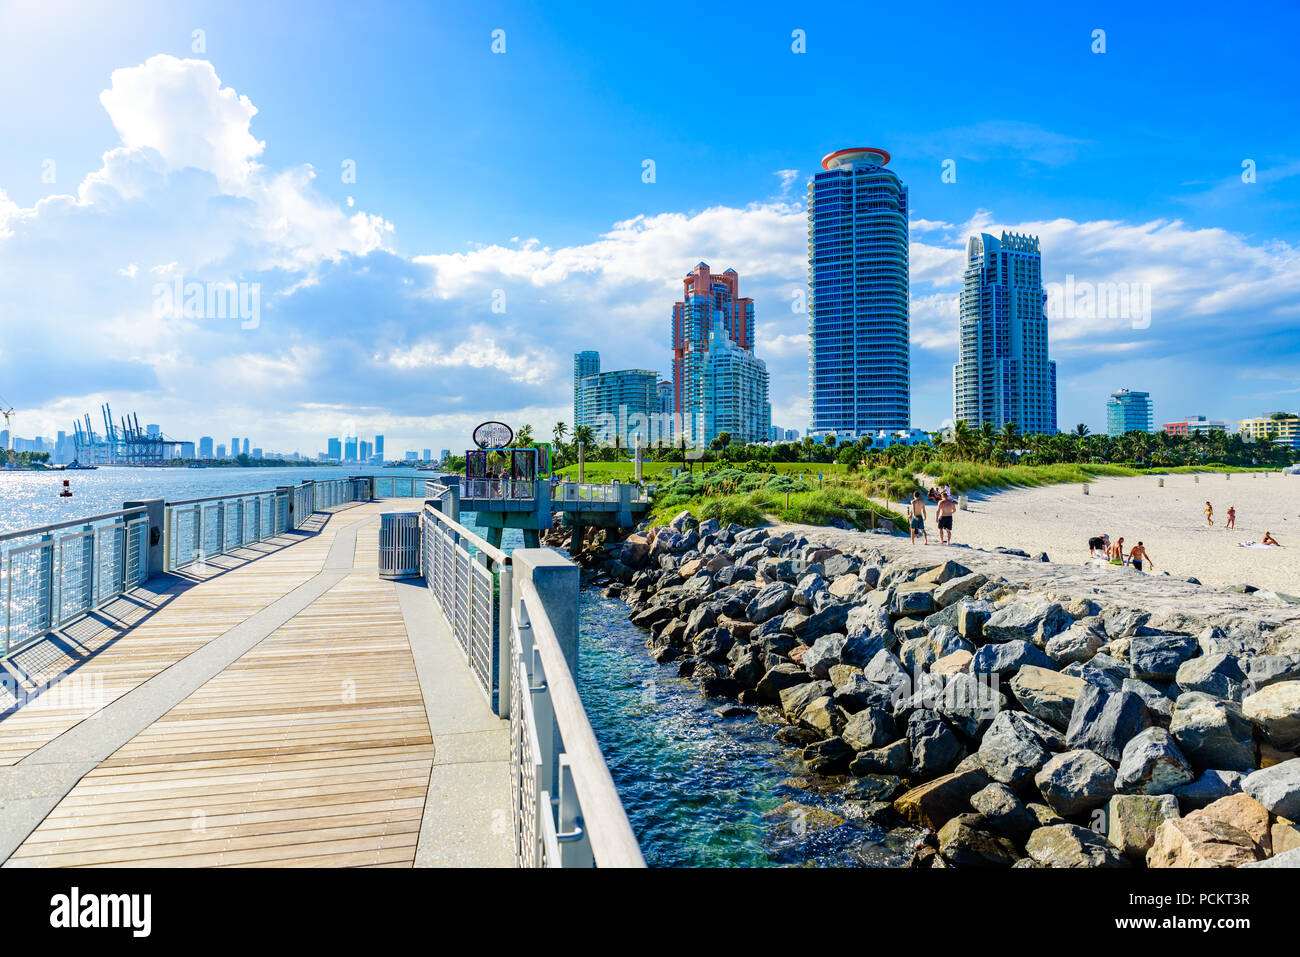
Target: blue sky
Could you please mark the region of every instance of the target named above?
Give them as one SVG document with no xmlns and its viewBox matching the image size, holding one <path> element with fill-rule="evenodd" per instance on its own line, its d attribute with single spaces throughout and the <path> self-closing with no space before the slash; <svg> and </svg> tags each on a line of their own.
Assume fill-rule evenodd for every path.
<svg viewBox="0 0 1300 957">
<path fill-rule="evenodd" d="M 958 284 L 966 235 L 1009 228 L 1041 235 L 1045 281 L 1143 285 L 1151 295 L 1150 323 L 1089 314 L 1052 317 L 1052 351 L 1060 366 L 1060 425 L 1103 427 L 1105 394 L 1119 386 L 1153 391 L 1158 422 L 1197 412 L 1227 420 L 1300 405 L 1300 75 L 1293 47 L 1300 15 L 1289 5 L 1254 5 L 1247 14 L 1205 4 L 1141 12 L 1120 4 L 1062 11 L 1043 4 L 917 8 L 847 5 L 369 4 L 33 3 L 0 4 L 0 246 L 0 396 L 20 408 L 19 434 L 49 433 L 106 398 L 179 436 L 250 434 L 263 447 L 317 451 L 328 434 L 385 432 L 389 449 L 459 447 L 482 417 L 549 426 L 569 414 L 570 353 L 598 347 L 607 367 L 669 368 L 668 319 L 683 274 L 698 260 L 737 269 L 758 310 L 758 351 L 772 369 L 774 422 L 802 429 L 806 420 L 806 317 L 791 310 L 792 293 L 806 282 L 804 184 L 824 152 L 853 144 L 885 147 L 912 194 L 913 423 L 933 428 L 950 415 Z M 176 278 L 259 283 L 261 318 L 253 330 L 229 321 L 155 315 L 156 284 Z M 792 31 L 805 31 L 807 53 L 792 52 Z M 492 53 L 492 31 L 505 30 L 505 53 Z M 955 162 L 956 183 L 941 179 L 945 159 Z M 1092 53 L 1096 29 L 1105 30 L 1105 53 Z M 1243 161 L 1253 160 L 1256 181 L 1242 182 Z M 654 160 L 655 182 L 643 182 L 644 160 Z"/>
</svg>

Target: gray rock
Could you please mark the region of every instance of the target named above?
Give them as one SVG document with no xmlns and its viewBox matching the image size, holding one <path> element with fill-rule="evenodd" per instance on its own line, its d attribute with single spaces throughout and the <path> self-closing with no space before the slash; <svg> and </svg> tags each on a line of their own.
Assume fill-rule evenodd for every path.
<svg viewBox="0 0 1300 957">
<path fill-rule="evenodd" d="M 855 753 L 843 740 L 837 737 L 832 737 L 807 746 L 802 753 L 802 758 L 810 771 L 821 774 L 844 774 Z"/>
<path fill-rule="evenodd" d="M 1115 782 L 1116 787 L 1120 792 L 1162 796 L 1194 780 L 1195 776 L 1190 764 L 1167 731 L 1158 727 L 1151 727 L 1138 734 L 1125 745 Z"/>
<path fill-rule="evenodd" d="M 717 662 L 722 662 L 726 660 L 729 652 L 735 644 L 735 640 L 731 633 L 724 628 L 713 627 L 696 636 L 693 643 L 694 653 L 700 657 Z"/>
<path fill-rule="evenodd" d="M 1026 843 L 1026 851 L 1033 860 L 1045 867 L 1067 868 L 1124 867 L 1129 866 L 1127 859 L 1103 838 L 1090 829 L 1067 823 L 1062 823 L 1039 828 L 1032 832 Z"/>
<path fill-rule="evenodd" d="M 800 662 L 809 673 L 819 678 L 827 678 L 831 667 L 842 662 L 842 654 L 847 638 L 842 634 L 829 634 L 816 639 L 810 650 L 804 653 Z"/>
<path fill-rule="evenodd" d="M 996 716 L 982 738 L 977 754 L 981 767 L 994 781 L 1014 787 L 1029 778 L 1051 758 L 1049 742 L 1036 726 L 1024 720 L 1025 716 L 1015 712 L 1003 711 Z"/>
<path fill-rule="evenodd" d="M 893 653 L 887 650 L 881 650 L 875 654 L 863 669 L 863 676 L 872 683 L 887 685 L 897 698 L 905 696 L 911 691 L 911 678 L 907 670 Z"/>
<path fill-rule="evenodd" d="M 922 618 L 938 610 L 933 595 L 933 586 L 922 582 L 910 582 L 897 586 L 894 590 L 893 598 L 889 609 L 892 616 L 903 617 Z"/>
<path fill-rule="evenodd" d="M 958 633 L 968 641 L 977 644 L 983 641 L 983 629 L 984 625 L 994 612 L 994 606 L 991 602 L 984 600 L 963 599 L 956 603 L 956 625 Z"/>
<path fill-rule="evenodd" d="M 1142 632 L 1150 617 L 1149 613 L 1128 609 L 1114 609 L 1103 616 L 1103 621 L 1106 632 L 1112 638 L 1130 638 Z"/>
<path fill-rule="evenodd" d="M 1300 758 L 1294 758 L 1247 775 L 1242 782 L 1242 789 L 1275 815 L 1293 821 L 1300 820 Z"/>
<path fill-rule="evenodd" d="M 1257 768 L 1256 748 L 1251 724 L 1235 704 L 1197 692 L 1185 692 L 1176 699 L 1170 722 L 1170 732 L 1196 770 L 1220 769 L 1248 772 Z"/>
<path fill-rule="evenodd" d="M 845 742 L 857 752 L 871 751 L 882 748 L 897 739 L 898 731 L 892 714 L 877 708 L 866 708 L 854 714 L 843 728 L 841 735 Z"/>
<path fill-rule="evenodd" d="M 1039 825 L 1037 820 L 1010 788 L 994 781 L 971 797 L 971 806 L 983 816 L 991 830 L 1020 841 Z"/>
<path fill-rule="evenodd" d="M 1034 776 L 1034 781 L 1047 804 L 1061 815 L 1068 816 L 1085 813 L 1108 802 L 1115 791 L 1116 772 L 1111 764 L 1095 752 L 1084 749 L 1068 751 L 1050 758 Z"/>
<path fill-rule="evenodd" d="M 984 638 L 988 641 L 999 642 L 1023 640 L 1041 647 L 1051 638 L 1065 630 L 1073 622 L 1059 603 L 1040 602 L 1036 603 L 1012 602 L 997 610 L 984 624 Z"/>
<path fill-rule="evenodd" d="M 915 776 L 922 779 L 928 779 L 950 772 L 963 755 L 963 749 L 959 738 L 938 712 L 927 709 L 922 709 L 912 713 L 907 724 L 907 739 L 912 761 L 910 769 Z"/>
<path fill-rule="evenodd" d="M 1129 659 L 1133 676 L 1145 680 L 1172 680 L 1180 666 L 1198 650 L 1197 639 L 1186 635 L 1139 635 L 1132 636 L 1129 648 Z"/>
<path fill-rule="evenodd" d="M 827 581 L 819 574 L 814 573 L 805 575 L 799 579 L 791 596 L 794 603 L 807 607 L 813 607 L 818 594 L 827 588 Z"/>
<path fill-rule="evenodd" d="M 1101 630 L 1093 624 L 1081 621 L 1077 621 L 1067 629 L 1049 639 L 1045 647 L 1046 654 L 1060 665 L 1086 662 L 1096 654 L 1105 642 L 1105 637 Z"/>
<path fill-rule="evenodd" d="M 923 638 L 929 630 L 923 621 L 916 619 L 903 617 L 895 620 L 893 626 L 895 638 L 900 642 L 905 642 L 912 639 Z"/>
<path fill-rule="evenodd" d="M 1106 814 L 1108 839 L 1114 846 L 1131 859 L 1143 861 L 1154 839 L 1156 831 L 1163 821 L 1179 816 L 1179 803 L 1173 795 L 1117 794 L 1110 800 Z"/>
<path fill-rule="evenodd" d="M 987 577 L 978 573 L 970 573 L 949 580 L 939 585 L 933 592 L 934 602 L 941 608 L 945 608 L 962 599 L 971 597 L 981 586 L 987 582 Z"/>
<path fill-rule="evenodd" d="M 790 585 L 783 582 L 775 582 L 764 587 L 753 600 L 747 608 L 746 617 L 755 624 L 760 624 L 767 621 L 790 606 L 793 590 Z"/>
<path fill-rule="evenodd" d="M 847 615 L 844 632 L 850 638 L 861 638 L 882 641 L 882 647 L 891 647 L 893 633 L 891 619 L 886 611 L 873 603 L 867 603 L 853 606 Z"/>
<path fill-rule="evenodd" d="M 1281 681 L 1300 679 L 1300 655 L 1286 654 L 1258 655 L 1244 660 L 1243 665 L 1248 680 L 1256 690 Z"/>
<path fill-rule="evenodd" d="M 1086 662 L 1063 670 L 1076 674 L 1087 682 L 1112 693 L 1122 690 L 1122 682 L 1130 676 L 1130 668 L 1124 663 L 1104 653 L 1098 653 Z"/>
<path fill-rule="evenodd" d="M 1241 659 L 1229 654 L 1216 653 L 1186 660 L 1177 670 L 1175 679 L 1180 691 L 1193 691 L 1239 702 L 1244 696 L 1246 676 L 1241 667 Z"/>
<path fill-rule="evenodd" d="M 1221 798 L 1241 791 L 1241 785 L 1246 775 L 1239 771 L 1221 770 L 1205 770 L 1193 781 L 1175 788 L 1171 793 L 1178 801 L 1183 812 L 1187 813 L 1205 807 Z"/>
<path fill-rule="evenodd" d="M 988 681 L 966 673 L 957 673 L 948 678 L 932 707 L 939 712 L 965 737 L 972 740 L 978 738 L 981 732 L 1006 706 L 1006 698 Z"/>
<path fill-rule="evenodd" d="M 833 696 L 836 704 L 849 714 L 854 714 L 868 707 L 892 711 L 895 695 L 895 689 L 889 685 L 870 681 L 861 672 L 850 674 L 835 690 Z"/>
<path fill-rule="evenodd" d="M 844 603 L 835 603 L 815 612 L 795 624 L 793 630 L 796 636 L 805 642 L 810 644 L 823 635 L 834 633 L 845 633 L 848 615 L 854 606 Z"/>
<path fill-rule="evenodd" d="M 1300 868 L 1300 848 L 1294 848 L 1264 860 L 1240 865 L 1246 868 Z"/>
<path fill-rule="evenodd" d="M 1013 640 L 1008 642 L 985 644 L 975 652 L 970 667 L 971 673 L 982 674 L 995 674 L 1003 678 L 1017 671 L 1027 665 L 1054 671 L 1058 666 L 1044 651 L 1024 640 Z"/>
<path fill-rule="evenodd" d="M 1122 690 L 1137 694 L 1141 699 L 1156 723 L 1167 727 L 1172 714 L 1174 699 L 1168 696 L 1158 688 L 1147 682 L 1133 678 L 1125 678 L 1122 684 Z"/>
<path fill-rule="evenodd" d="M 1121 759 L 1124 745 L 1152 722 L 1140 697 L 1130 692 L 1109 693 L 1092 684 L 1086 684 L 1074 705 L 1066 734 L 1067 745 L 1074 749 L 1085 749 L 1093 751 L 1108 761 L 1117 762 Z"/>
</svg>

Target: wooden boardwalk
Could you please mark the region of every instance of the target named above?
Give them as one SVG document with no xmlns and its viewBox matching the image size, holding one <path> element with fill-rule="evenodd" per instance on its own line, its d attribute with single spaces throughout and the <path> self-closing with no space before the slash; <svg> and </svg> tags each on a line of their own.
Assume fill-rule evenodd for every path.
<svg viewBox="0 0 1300 957">
<path fill-rule="evenodd" d="M 411 505 L 400 501 L 342 507 L 331 515 L 316 515 L 307 528 L 177 577 L 151 582 L 156 589 L 131 596 L 79 637 L 56 636 L 13 662 L 29 681 L 60 673 L 78 689 L 43 707 L 39 696 L 0 719 L 0 757 L 16 797 L 29 786 L 36 796 L 0 809 L 9 844 L 7 866 L 405 866 L 449 863 L 510 864 L 509 829 L 501 826 L 508 795 L 506 731 L 475 687 L 448 634 L 429 624 L 435 609 L 422 585 L 381 582 L 376 573 L 378 514 Z M 473 769 L 436 767 L 449 762 L 473 764 Z"/>
</svg>

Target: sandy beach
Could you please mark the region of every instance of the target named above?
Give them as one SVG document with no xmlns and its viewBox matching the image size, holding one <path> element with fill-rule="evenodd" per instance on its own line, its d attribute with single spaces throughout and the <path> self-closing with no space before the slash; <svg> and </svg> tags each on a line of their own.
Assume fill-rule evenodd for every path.
<svg viewBox="0 0 1300 957">
<path fill-rule="evenodd" d="M 1166 475 L 1161 489 L 1157 476 L 1098 479 L 1085 496 L 1078 483 L 970 494 L 969 510 L 956 513 L 953 541 L 988 550 L 1000 546 L 1021 549 L 1035 555 L 1043 551 L 1056 563 L 1083 563 L 1087 558 L 1087 538 L 1096 535 L 1124 536 L 1126 550 L 1142 540 L 1154 562 L 1154 572 L 1196 578 L 1208 586 L 1246 584 L 1290 594 L 1300 594 L 1300 477 L 1273 473 Z M 1262 539 L 1267 529 L 1285 548 L 1257 549 L 1238 547 L 1238 542 Z M 1214 527 L 1206 526 L 1203 505 L 1208 498 L 1214 506 Z M 930 542 L 938 542 L 933 505 L 928 507 Z M 1229 505 L 1237 508 L 1236 530 L 1224 528 Z M 1126 568 L 1112 570 L 1116 574 L 1138 574 Z M 904 511 L 902 503 L 893 503 L 895 510 Z"/>
</svg>

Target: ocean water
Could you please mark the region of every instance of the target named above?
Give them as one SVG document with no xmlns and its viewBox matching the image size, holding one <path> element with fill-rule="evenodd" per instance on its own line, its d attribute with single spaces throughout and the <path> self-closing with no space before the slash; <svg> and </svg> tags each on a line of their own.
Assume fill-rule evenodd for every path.
<svg viewBox="0 0 1300 957">
<path fill-rule="evenodd" d="M 144 468 L 102 467 L 93 471 L 47 472 L 0 470 L 0 533 L 76 519 L 120 509 L 125 501 L 161 497 L 169 501 L 268 490 L 309 480 L 337 479 L 355 475 L 374 474 L 381 477 L 432 477 L 434 473 L 403 469 L 375 469 L 357 466 L 254 468 Z M 63 480 L 68 479 L 73 495 L 66 499 L 59 495 Z"/>
</svg>

